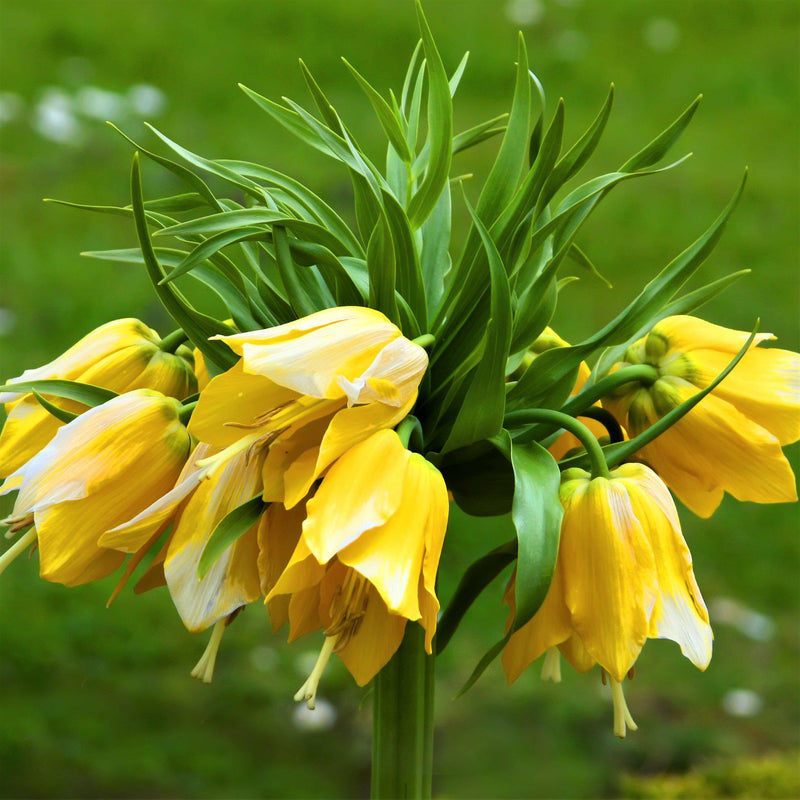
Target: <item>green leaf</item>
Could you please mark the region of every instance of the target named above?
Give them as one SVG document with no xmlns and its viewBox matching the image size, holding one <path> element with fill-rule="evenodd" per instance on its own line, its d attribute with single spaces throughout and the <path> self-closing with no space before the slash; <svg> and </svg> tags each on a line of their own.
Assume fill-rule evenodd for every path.
<svg viewBox="0 0 800 800">
<path fill-rule="evenodd" d="M 395 249 L 393 244 L 392 237 L 385 215 L 381 215 L 370 237 L 367 249 L 367 267 L 369 278 L 369 306 L 382 312 L 391 320 L 396 323 L 399 319 L 395 298 L 396 264 Z"/>
<path fill-rule="evenodd" d="M 515 484 L 512 517 L 517 534 L 518 552 L 515 592 L 515 614 L 512 630 L 517 630 L 532 618 L 544 600 L 551 582 L 557 557 L 563 511 L 559 497 L 560 475 L 559 465 L 548 451 L 535 441 L 525 444 L 513 443 L 507 431 L 502 433 L 502 447 L 508 454 L 514 470 Z"/>
<path fill-rule="evenodd" d="M 644 148 L 632 157 L 620 167 L 619 172 L 631 172 L 638 171 L 651 166 L 662 159 L 680 137 L 692 119 L 701 101 L 703 96 L 699 95 L 681 115 L 664 131 L 660 134 Z"/>
<path fill-rule="evenodd" d="M 712 252 L 723 232 L 728 219 L 738 203 L 745 184 L 746 176 L 728 205 L 707 231 L 682 253 L 674 259 L 653 279 L 647 284 L 637 297 L 625 310 L 598 332 L 581 344 L 571 347 L 555 348 L 540 355 L 508 394 L 509 408 L 514 409 L 535 404 L 530 399 L 539 393 L 542 385 L 563 384 L 577 369 L 580 362 L 597 349 L 612 344 L 621 344 L 654 319 L 660 311 Z"/>
<path fill-rule="evenodd" d="M 431 314 L 437 309 L 443 295 L 445 277 L 451 266 L 449 251 L 451 232 L 451 193 L 449 183 L 443 190 L 433 211 L 422 227 L 422 250 L 420 258 L 427 304 Z"/>
<path fill-rule="evenodd" d="M 452 149 L 453 155 L 466 150 L 493 137 L 506 131 L 507 126 L 500 124 L 508 118 L 508 114 L 504 113 L 473 127 L 454 136 Z"/>
<path fill-rule="evenodd" d="M 465 446 L 500 433 L 505 409 L 505 368 L 511 342 L 512 324 L 510 291 L 505 269 L 496 247 L 485 227 L 471 207 L 465 197 L 465 202 L 486 250 L 490 276 L 490 319 L 487 327 L 485 351 L 470 380 L 466 395 L 444 446 L 443 452 Z"/>
<path fill-rule="evenodd" d="M 613 288 L 612 284 L 599 272 L 586 254 L 577 245 L 572 243 L 566 256 L 606 285 L 609 290 Z"/>
<path fill-rule="evenodd" d="M 430 144 L 430 154 L 426 173 L 419 188 L 411 199 L 408 209 L 408 216 L 412 229 L 417 229 L 422 225 L 434 208 L 448 180 L 452 155 L 452 100 L 448 79 L 429 27 L 422 10 L 419 0 L 417 0 L 416 9 L 426 60 L 426 67 L 429 79 L 428 106 L 428 140 Z"/>
<path fill-rule="evenodd" d="M 216 526 L 205 546 L 198 562 L 197 574 L 198 579 L 202 580 L 220 556 L 240 538 L 256 524 L 264 511 L 270 505 L 263 501 L 260 494 L 229 512 Z"/>
<path fill-rule="evenodd" d="M 225 345 L 219 341 L 210 341 L 210 337 L 220 334 L 227 335 L 235 332 L 222 322 L 199 312 L 192 308 L 184 296 L 171 284 L 161 285 L 161 281 L 165 276 L 165 271 L 156 256 L 148 231 L 143 203 L 139 159 L 139 155 L 135 152 L 132 165 L 131 182 L 132 205 L 137 234 L 147 270 L 157 295 L 177 326 L 184 330 L 193 343 L 216 368 L 223 371 L 231 367 L 237 360 L 237 356 Z"/>
<path fill-rule="evenodd" d="M 458 506 L 466 513 L 472 516 L 500 516 L 511 511 L 514 489 L 514 478 L 513 469 L 507 458 L 495 447 L 482 442 L 455 452 L 452 456 L 460 456 L 454 464 L 445 457 L 439 467 Z"/>
<path fill-rule="evenodd" d="M 118 396 L 116 392 L 95 385 L 66 380 L 54 379 L 42 379 L 30 381 L 17 381 L 0 386 L 0 393 L 16 393 L 23 394 L 31 392 L 73 400 L 89 407 L 94 407 L 102 404 Z"/>
<path fill-rule="evenodd" d="M 614 95 L 614 85 L 612 84 L 604 104 L 597 116 L 586 131 L 570 150 L 561 158 L 549 174 L 537 202 L 537 217 L 539 211 L 548 204 L 554 195 L 571 177 L 575 175 L 588 160 L 596 148 L 604 131 L 612 110 Z"/>
<path fill-rule="evenodd" d="M 354 77 L 368 98 L 384 131 L 392 146 L 403 161 L 410 164 L 413 158 L 408 146 L 404 133 L 392 109 L 384 99 L 371 85 L 344 57 L 342 61 Z"/>
<path fill-rule="evenodd" d="M 249 226 L 269 224 L 281 220 L 285 216 L 282 212 L 263 208 L 242 208 L 236 210 L 228 211 L 197 218 L 169 226 L 155 233 L 153 237 L 170 236 L 207 235 L 232 230 Z"/>
<path fill-rule="evenodd" d="M 183 261 L 172 270 L 161 280 L 161 284 L 166 284 L 189 272 L 202 262 L 206 261 L 223 248 L 232 244 L 248 240 L 263 238 L 267 237 L 267 232 L 264 228 L 252 227 L 244 227 L 229 230 L 225 230 L 201 241 L 191 252 L 187 254 Z M 229 275 L 228 279 L 234 282 Z"/>
<path fill-rule="evenodd" d="M 301 207 L 308 209 L 318 222 L 346 246 L 348 251 L 363 258 L 364 252 L 360 242 L 340 216 L 325 202 L 301 183 L 276 171 L 251 162 L 231 160 L 218 160 L 217 163 L 241 175 L 263 181 L 272 186 L 278 187 L 296 199 Z M 298 206 L 298 216 L 306 216 L 301 214 Z"/>
<path fill-rule="evenodd" d="M 396 281 L 397 291 L 407 302 L 421 328 L 427 331 L 427 308 L 425 288 L 421 264 L 408 218 L 404 210 L 390 192 L 383 191 L 382 196 L 387 222 L 394 246 Z"/>
<path fill-rule="evenodd" d="M 517 547 L 516 539 L 499 546 L 475 561 L 465 570 L 451 599 L 445 608 L 437 625 L 434 647 L 437 655 L 443 652 L 465 615 L 475 600 L 516 557 Z"/>
<path fill-rule="evenodd" d="M 302 283 L 292 258 L 288 237 L 284 229 L 276 226 L 273 231 L 275 255 L 280 274 L 291 306 L 298 317 L 303 317 L 320 310 L 309 296 L 306 286 Z"/>
<path fill-rule="evenodd" d="M 65 423 L 68 423 L 77 418 L 79 414 L 67 411 L 46 400 L 41 394 L 34 389 L 32 393 L 37 402 L 54 417 Z"/>
</svg>

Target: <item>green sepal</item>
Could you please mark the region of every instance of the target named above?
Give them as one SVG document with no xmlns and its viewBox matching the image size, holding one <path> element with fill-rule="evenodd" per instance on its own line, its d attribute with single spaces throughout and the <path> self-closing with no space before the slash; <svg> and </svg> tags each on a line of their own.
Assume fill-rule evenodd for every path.
<svg viewBox="0 0 800 800">
<path fill-rule="evenodd" d="M 516 557 L 517 551 L 517 540 L 512 540 L 499 546 L 475 561 L 466 569 L 459 582 L 453 595 L 439 619 L 433 648 L 438 656 L 444 650 L 467 612 L 477 598 Z"/>
<path fill-rule="evenodd" d="M 14 382 L 0 386 L 0 392 L 16 393 L 23 394 L 31 392 L 73 400 L 89 407 L 96 407 L 118 396 L 114 391 L 90 384 L 67 380 L 55 379 L 41 379 L 39 380 Z"/>
<path fill-rule="evenodd" d="M 156 292 L 165 308 L 177 325 L 184 330 L 193 343 L 216 368 L 225 371 L 235 364 L 238 358 L 226 345 L 219 341 L 210 341 L 210 336 L 235 334 L 231 328 L 220 321 L 199 312 L 192 308 L 184 296 L 171 284 L 161 285 L 161 281 L 165 276 L 165 271 L 157 258 L 150 239 L 143 203 L 138 151 L 133 158 L 131 178 L 132 205 L 137 234 L 147 270 Z"/>
<path fill-rule="evenodd" d="M 486 332 L 486 342 L 482 357 L 472 375 L 465 396 L 444 446 L 442 452 L 459 448 L 490 437 L 500 432 L 505 409 L 505 369 L 511 343 L 512 321 L 510 290 L 505 269 L 493 240 L 465 197 L 465 203 L 482 240 L 486 252 L 489 269 L 490 285 L 490 317 Z"/>
<path fill-rule="evenodd" d="M 198 579 L 202 580 L 220 556 L 242 536 L 256 524 L 269 503 L 265 503 L 260 494 L 229 512 L 216 526 L 205 546 L 198 562 L 197 573 Z"/>
</svg>

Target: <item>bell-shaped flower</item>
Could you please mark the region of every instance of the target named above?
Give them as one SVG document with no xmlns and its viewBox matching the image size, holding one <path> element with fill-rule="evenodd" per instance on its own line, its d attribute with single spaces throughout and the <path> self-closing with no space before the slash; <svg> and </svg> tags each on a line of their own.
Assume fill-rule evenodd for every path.
<svg viewBox="0 0 800 800">
<path fill-rule="evenodd" d="M 763 503 L 786 502 L 797 500 L 795 478 L 781 447 L 800 439 L 800 354 L 775 348 L 762 348 L 755 345 L 775 337 L 767 333 L 760 335 L 729 375 L 686 415 L 639 452 L 642 459 L 651 465 L 686 506 L 701 517 L 710 517 L 726 492 L 740 500 Z M 604 399 L 603 405 L 619 419 L 633 437 L 648 428 L 675 407 L 711 383 L 744 344 L 750 334 L 728 329 L 688 316 L 673 316 L 660 321 L 647 336 L 630 347 L 620 367 L 630 364 L 650 364 L 660 375 L 652 385 L 625 384 L 615 396 Z"/>
<path fill-rule="evenodd" d="M 264 499 L 292 507 L 306 495 L 314 481 L 343 453 L 378 430 L 393 427 L 411 411 L 428 359 L 423 348 L 408 340 L 382 313 L 364 307 L 340 307 L 325 310 L 274 328 L 221 337 L 242 359 L 231 369 L 213 379 L 202 392 L 189 429 L 202 442 L 225 448 L 268 448 L 264 469 Z"/>
<path fill-rule="evenodd" d="M 4 522 L 18 530 L 33 525 L 18 543 L 38 541 L 41 577 L 72 586 L 104 577 L 116 569 L 124 559 L 124 554 L 99 545 L 98 540 L 105 531 L 133 517 L 172 487 L 190 452 L 191 439 L 181 419 L 181 403 L 177 400 L 149 390 L 136 390 L 117 397 L 84 413 L 60 429 L 44 448 L 9 477 L 0 489 L 0 494 L 19 489 L 11 516 Z"/>
<path fill-rule="evenodd" d="M 448 517 L 448 494 L 442 475 L 421 456 L 407 451 L 394 431 L 386 429 L 355 446 L 335 462 L 308 504 L 298 544 L 287 566 L 267 596 L 268 601 L 289 594 L 290 641 L 321 628 L 326 636 L 316 667 L 295 698 L 313 706 L 317 685 L 330 654 L 336 651 L 359 685 L 365 685 L 389 660 L 401 643 L 407 621 L 419 621 L 426 631 L 425 646 L 430 653 L 439 606 L 435 591 L 435 580 Z"/>
<path fill-rule="evenodd" d="M 119 319 L 105 324 L 91 332 L 53 361 L 39 368 L 26 370 L 20 376 L 10 379 L 8 383 L 49 379 L 60 379 L 92 384 L 120 393 L 141 388 L 151 389 L 181 400 L 196 391 L 196 380 L 190 363 L 184 356 L 160 349 L 162 341 L 155 331 L 137 319 Z M 7 419 L 0 435 L 0 476 L 7 476 L 23 465 L 49 442 L 63 423 L 41 406 L 33 394 L 0 393 L 0 404 L 5 404 Z M 86 407 L 74 401 L 52 398 L 52 402 L 67 411 L 80 414 Z"/>
<path fill-rule="evenodd" d="M 704 670 L 712 657 L 712 635 L 707 612 L 694 576 L 691 556 L 682 535 L 675 505 L 665 485 L 648 466 L 629 462 L 612 471 L 609 478 L 591 478 L 587 471 L 568 469 L 561 478 L 560 498 L 564 511 L 558 555 L 553 579 L 544 601 L 534 617 L 512 635 L 503 652 L 502 661 L 509 682 L 513 682 L 532 661 L 556 646 L 575 668 L 585 672 L 597 662 L 611 679 L 615 713 L 614 730 L 623 737 L 627 725 L 635 728 L 623 700 L 622 682 L 633 666 L 647 638 L 668 638 L 678 643 L 685 657 Z M 551 660 L 545 664 L 545 673 L 557 678 L 558 672 Z M 513 606 L 513 585 L 505 598 Z"/>
<path fill-rule="evenodd" d="M 258 566 L 259 552 L 257 524 L 253 525 L 219 556 L 202 578 L 197 577 L 200 558 L 217 526 L 228 513 L 260 494 L 263 456 L 251 458 L 244 452 L 235 454 L 204 480 L 198 477 L 198 462 L 214 454 L 214 448 L 201 444 L 195 449 L 176 482 L 179 492 L 173 488 L 133 518 L 125 521 L 104 533 L 99 540 L 100 546 L 135 554 L 148 549 L 171 524 L 172 528 L 161 558 L 157 559 L 176 608 L 187 629 L 195 633 L 203 631 L 242 607 L 263 596 Z"/>
</svg>

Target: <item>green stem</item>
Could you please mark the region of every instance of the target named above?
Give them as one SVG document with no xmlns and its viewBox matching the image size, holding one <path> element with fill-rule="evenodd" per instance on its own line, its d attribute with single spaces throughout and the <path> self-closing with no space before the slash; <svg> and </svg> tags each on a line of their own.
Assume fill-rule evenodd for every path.
<svg viewBox="0 0 800 800">
<path fill-rule="evenodd" d="M 609 469 L 601 445 L 587 427 L 576 419 L 562 412 L 546 409 L 529 409 L 516 413 L 521 423 L 548 423 L 568 431 L 576 436 L 584 447 L 589 458 L 591 466 L 592 478 L 601 477 L 609 478 Z"/>
<path fill-rule="evenodd" d="M 185 425 L 188 423 L 197 404 L 197 401 L 195 401 L 190 403 L 184 404 L 178 412 L 180 421 Z"/>
<path fill-rule="evenodd" d="M 412 342 L 416 344 L 425 349 L 428 349 L 435 341 L 435 337 L 433 334 L 427 333 L 413 339 Z"/>
<path fill-rule="evenodd" d="M 424 629 L 416 623 L 408 623 L 403 641 L 394 656 L 374 679 L 373 739 L 371 796 L 373 800 L 385 800 L 397 798 L 413 798 L 417 800 L 427 800 L 431 798 L 434 688 L 434 656 L 426 654 L 424 647 Z"/>
<path fill-rule="evenodd" d="M 184 331 L 179 328 L 163 338 L 159 344 L 159 349 L 164 352 L 171 353 L 175 353 L 178 348 L 184 343 L 188 341 L 188 337 Z"/>
</svg>

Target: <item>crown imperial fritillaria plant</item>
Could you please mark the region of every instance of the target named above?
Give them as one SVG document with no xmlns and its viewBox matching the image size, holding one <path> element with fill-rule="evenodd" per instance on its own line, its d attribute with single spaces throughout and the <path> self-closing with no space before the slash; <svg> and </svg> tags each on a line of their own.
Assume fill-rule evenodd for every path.
<svg viewBox="0 0 800 800">
<path fill-rule="evenodd" d="M 618 184 L 677 167 L 663 162 L 698 108 L 696 100 L 670 126 L 613 172 L 576 184 L 610 117 L 613 87 L 594 121 L 572 146 L 564 145 L 564 101 L 550 114 L 520 36 L 510 112 L 464 131 L 453 130 L 453 101 L 467 58 L 448 74 L 418 3 L 420 38 L 400 92 L 384 97 L 346 61 L 387 139 L 385 164 L 374 163 L 301 61 L 315 111 L 287 99 L 278 104 L 242 86 L 249 98 L 290 133 L 339 164 L 353 182 L 355 225 L 303 184 L 269 166 L 239 160 L 203 158 L 153 130 L 172 157 L 135 146 L 129 205 L 77 207 L 131 217 L 139 247 L 87 254 L 91 257 L 143 265 L 176 330 L 163 339 L 136 319 L 109 321 L 48 364 L 6 381 L 0 390 L 7 421 L 0 437 L 0 492 L 15 495 L 0 572 L 30 547 L 38 547 L 41 577 L 71 586 L 121 572 L 116 596 L 148 552 L 153 556 L 135 584 L 138 592 L 166 584 L 182 622 L 191 632 L 212 631 L 193 676 L 211 681 L 223 633 L 245 605 L 264 609 L 277 635 L 317 637 L 320 658 L 295 698 L 312 706 L 328 660 L 337 654 L 359 684 L 374 683 L 373 796 L 431 796 L 433 665 L 477 596 L 513 563 L 505 599 L 511 611 L 506 630 L 486 634 L 495 643 L 465 682 L 468 688 L 498 655 L 511 682 L 542 656 L 544 677 L 559 680 L 561 656 L 581 673 L 597 667 L 613 688 L 615 734 L 636 728 L 622 689 L 647 638 L 670 638 L 702 670 L 711 660 L 712 631 L 670 490 L 699 516 L 711 515 L 725 493 L 758 503 L 796 500 L 794 477 L 780 447 L 800 438 L 800 360 L 795 353 L 762 346 L 771 335 L 727 330 L 691 315 L 747 271 L 688 290 L 683 288 L 714 249 L 745 185 L 704 233 L 671 261 L 604 327 L 571 346 L 549 327 L 571 264 L 597 272 L 577 242 L 583 223 Z M 517 537 L 488 554 L 477 553 L 451 598 L 438 598 L 436 583 L 451 501 L 473 516 L 511 515 Z M 451 174 L 452 156 L 492 139 L 500 140 L 496 160 L 473 206 Z M 181 194 L 144 200 L 140 160 L 150 159 L 185 184 Z M 196 308 L 179 287 L 198 280 L 218 296 L 216 307 Z M 451 242 L 451 217 L 464 208 L 471 226 L 462 244 Z M 227 188 L 229 197 L 212 191 L 204 176 Z"/>
</svg>

